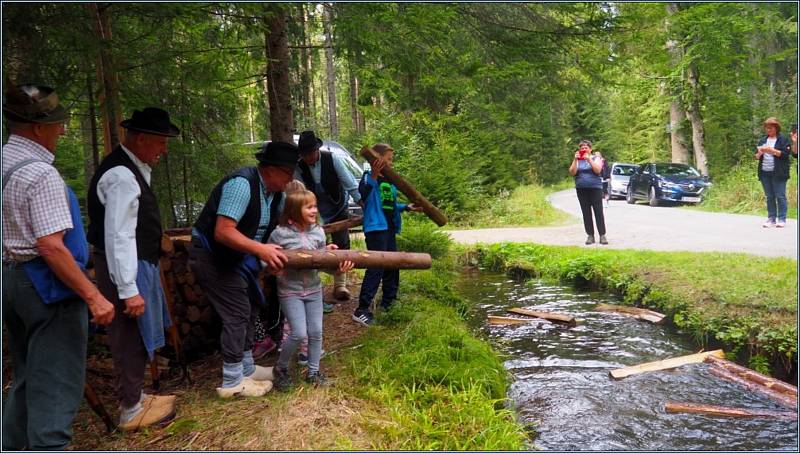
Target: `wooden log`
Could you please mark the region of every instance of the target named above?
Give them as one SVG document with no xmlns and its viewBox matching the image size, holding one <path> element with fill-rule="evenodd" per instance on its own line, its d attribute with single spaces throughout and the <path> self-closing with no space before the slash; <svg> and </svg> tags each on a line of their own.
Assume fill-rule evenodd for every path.
<svg viewBox="0 0 800 453">
<path fill-rule="evenodd" d="M 491 326 L 492 325 L 498 325 L 521 324 L 528 324 L 535 321 L 531 319 L 525 319 L 508 317 L 494 316 L 489 315 L 487 318 Z"/>
<path fill-rule="evenodd" d="M 738 384 L 748 389 L 761 394 L 786 407 L 797 410 L 797 398 L 768 388 L 762 385 L 750 381 L 713 364 L 709 369 L 710 373 L 718 377 Z"/>
<path fill-rule="evenodd" d="M 797 398 L 797 387 L 754 371 L 730 361 L 712 356 L 704 360 L 708 363 L 724 369 L 748 380 L 759 384 L 771 389 Z"/>
<path fill-rule="evenodd" d="M 598 304 L 595 309 L 598 311 L 610 312 L 614 312 L 633 317 L 642 320 L 657 324 L 661 323 L 665 320 L 665 315 L 654 311 L 635 307 L 631 307 L 608 304 Z"/>
<path fill-rule="evenodd" d="M 437 208 L 421 194 L 416 189 L 416 188 L 407 181 L 388 165 L 382 169 L 382 174 L 385 178 L 396 186 L 401 192 L 407 196 L 410 201 L 421 207 L 424 213 L 440 227 L 445 225 L 448 221 L 447 217 Z M 374 160 L 378 159 L 379 155 L 369 147 L 365 146 L 361 150 L 361 155 L 368 160 L 372 166 Z"/>
<path fill-rule="evenodd" d="M 797 420 L 797 414 L 790 412 L 783 412 L 764 410 L 746 409 L 709 405 L 689 403 L 666 402 L 664 408 L 666 413 L 689 413 L 713 416 L 738 417 L 760 417 L 771 418 L 788 419 Z"/>
<path fill-rule="evenodd" d="M 342 261 L 353 261 L 356 268 L 418 269 L 427 269 L 431 267 L 432 260 L 430 255 L 425 253 L 393 252 L 354 250 L 311 250 L 298 249 L 294 250 L 283 250 L 289 260 L 284 267 L 295 269 L 336 269 Z"/>
<path fill-rule="evenodd" d="M 168 229 L 164 230 L 164 234 L 165 234 L 171 237 L 178 236 L 180 236 L 191 235 L 192 227 L 186 227 L 184 228 L 176 228 Z"/>
<path fill-rule="evenodd" d="M 703 362 L 707 356 L 712 355 L 719 357 L 724 357 L 724 352 L 721 350 L 713 350 L 715 351 L 702 352 L 694 354 L 641 364 L 639 365 L 621 368 L 610 371 L 611 378 L 620 379 L 633 375 L 653 371 L 665 370 L 678 367 L 683 365 Z"/>
<path fill-rule="evenodd" d="M 339 231 L 348 230 L 355 227 L 359 226 L 363 224 L 363 217 L 358 216 L 347 219 L 323 225 L 323 231 L 327 234 L 334 233 Z"/>
<path fill-rule="evenodd" d="M 572 326 L 578 325 L 574 317 L 568 315 L 537 311 L 520 308 L 510 308 L 505 311 L 522 315 L 545 319 L 549 321 L 567 324 L 567 325 Z"/>
</svg>

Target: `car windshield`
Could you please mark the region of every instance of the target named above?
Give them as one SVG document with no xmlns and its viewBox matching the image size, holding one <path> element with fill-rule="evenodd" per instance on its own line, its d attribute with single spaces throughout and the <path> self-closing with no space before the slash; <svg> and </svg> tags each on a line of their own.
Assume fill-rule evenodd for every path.
<svg viewBox="0 0 800 453">
<path fill-rule="evenodd" d="M 633 174 L 635 171 L 636 167 L 632 166 L 615 166 L 613 169 L 612 174 L 615 175 L 629 176 Z"/>
<path fill-rule="evenodd" d="M 692 167 L 687 165 L 681 164 L 656 164 L 656 173 L 660 175 L 669 176 L 698 176 L 700 175 L 698 171 Z"/>
</svg>

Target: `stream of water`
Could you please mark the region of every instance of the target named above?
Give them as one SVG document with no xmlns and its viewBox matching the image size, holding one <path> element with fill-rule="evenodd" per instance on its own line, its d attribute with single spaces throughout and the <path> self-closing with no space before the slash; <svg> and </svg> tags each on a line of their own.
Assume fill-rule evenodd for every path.
<svg viewBox="0 0 800 453">
<path fill-rule="evenodd" d="M 496 349 L 508 357 L 504 365 L 515 379 L 508 392 L 519 420 L 531 424 L 538 433 L 533 445 L 538 448 L 557 450 L 798 450 L 798 424 L 796 420 L 756 418 L 734 418 L 687 414 L 666 414 L 663 404 L 668 401 L 781 411 L 787 410 L 767 398 L 709 374 L 706 364 L 687 365 L 674 370 L 646 373 L 614 381 L 608 370 L 698 352 L 691 339 L 672 328 L 652 324 L 618 314 L 593 310 L 598 303 L 619 303 L 602 293 L 582 293 L 567 287 L 547 285 L 537 281 L 521 282 L 500 274 L 473 273 L 459 283 L 459 290 L 475 304 L 469 323 L 488 337 Z M 540 320 L 525 325 L 489 326 L 486 320 L 488 315 L 511 316 L 505 310 L 511 306 L 568 314 L 581 320 L 576 327 L 566 327 Z"/>
</svg>

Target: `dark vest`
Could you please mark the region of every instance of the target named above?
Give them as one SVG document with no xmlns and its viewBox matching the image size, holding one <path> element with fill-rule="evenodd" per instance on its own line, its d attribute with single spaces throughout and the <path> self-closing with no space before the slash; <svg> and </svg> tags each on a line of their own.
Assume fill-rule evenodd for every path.
<svg viewBox="0 0 800 453">
<path fill-rule="evenodd" d="M 232 266 L 238 263 L 246 254 L 237 251 L 215 241 L 214 234 L 223 186 L 230 180 L 236 177 L 244 177 L 250 184 L 250 202 L 242 217 L 236 225 L 236 229 L 246 237 L 253 239 L 257 232 L 261 216 L 260 178 L 256 167 L 246 167 L 235 171 L 225 177 L 215 186 L 198 218 L 193 226 L 204 235 L 210 245 L 212 254 L 219 265 L 224 266 Z M 262 241 L 266 243 L 271 233 L 277 225 L 279 214 L 279 207 L 283 194 L 275 192 L 270 207 L 270 220 Z"/>
<path fill-rule="evenodd" d="M 97 192 L 97 184 L 102 175 L 113 167 L 123 166 L 129 169 L 135 177 L 140 189 L 139 205 L 137 215 L 136 236 L 137 258 L 157 265 L 160 255 L 162 228 L 158 204 L 154 193 L 141 174 L 136 166 L 119 145 L 112 153 L 105 157 L 96 171 L 90 183 L 87 198 L 89 225 L 88 229 L 87 240 L 98 249 L 105 250 L 104 239 L 104 224 L 105 206 L 100 202 Z"/>
<path fill-rule="evenodd" d="M 327 151 L 320 151 L 320 156 L 321 174 L 320 183 L 325 191 L 332 205 L 339 206 L 342 204 L 344 199 L 340 181 L 334 166 L 332 153 Z M 315 183 L 308 165 L 301 159 L 298 165 L 300 169 L 303 181 L 307 189 L 313 192 L 315 191 Z M 315 194 L 319 197 L 321 194 Z"/>
</svg>

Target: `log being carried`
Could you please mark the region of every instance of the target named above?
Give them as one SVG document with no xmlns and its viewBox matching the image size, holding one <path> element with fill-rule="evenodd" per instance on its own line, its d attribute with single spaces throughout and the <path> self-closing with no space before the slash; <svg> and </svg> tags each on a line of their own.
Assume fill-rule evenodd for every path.
<svg viewBox="0 0 800 453">
<path fill-rule="evenodd" d="M 342 261 L 352 261 L 356 268 L 418 269 L 430 269 L 432 260 L 431 255 L 423 253 L 375 251 L 355 250 L 310 250 L 296 249 L 294 250 L 282 250 L 289 260 L 285 263 L 285 268 L 300 269 L 336 269 Z"/>
<path fill-rule="evenodd" d="M 407 181 L 389 166 L 382 168 L 382 174 L 388 181 L 392 183 L 404 194 L 408 197 L 411 202 L 422 208 L 423 212 L 440 227 L 445 225 L 448 220 L 446 216 L 428 200 L 421 194 Z M 372 165 L 375 160 L 380 156 L 370 147 L 364 146 L 361 150 L 360 154 Z"/>
</svg>

